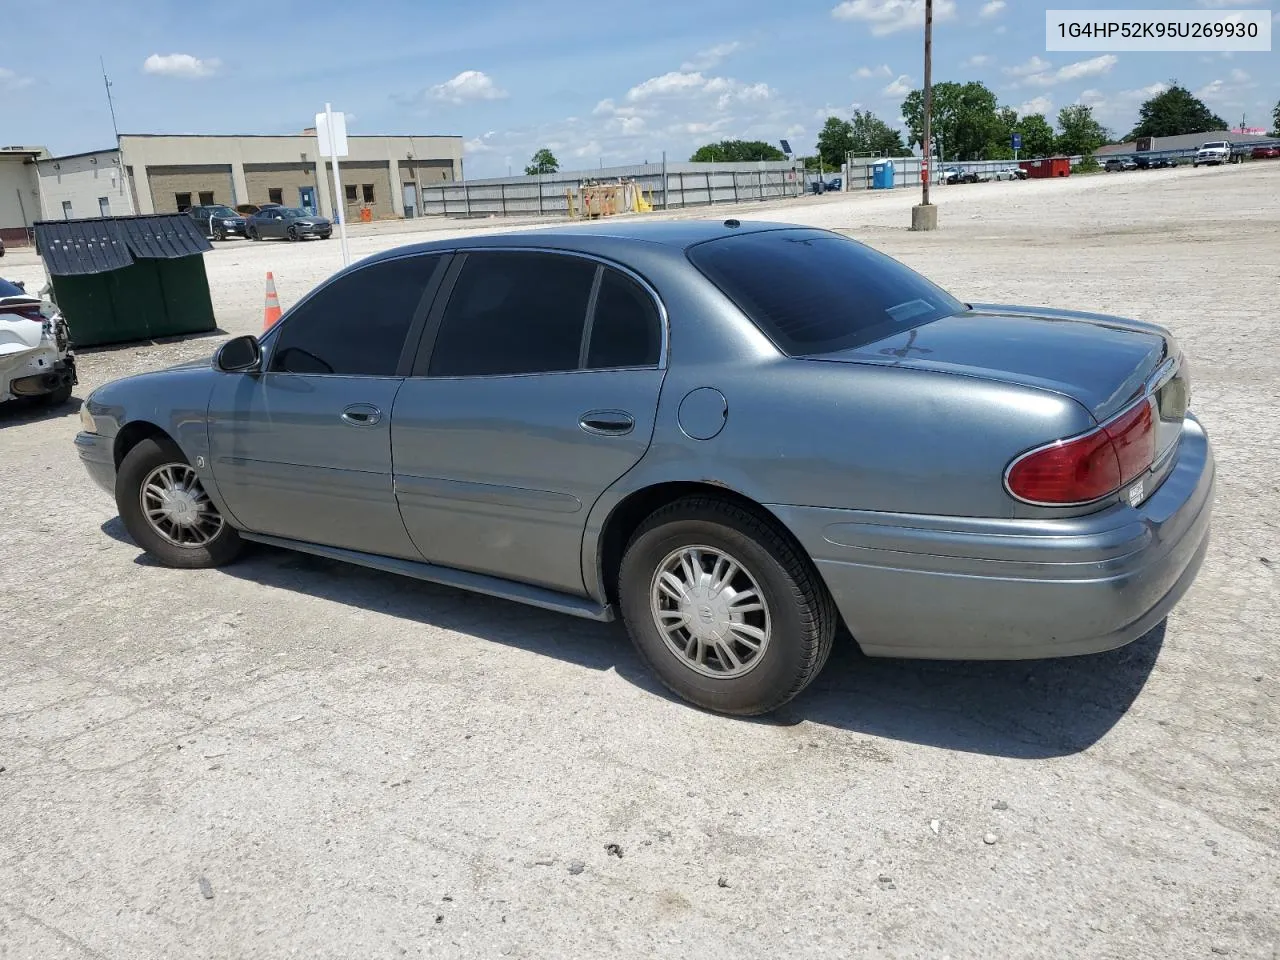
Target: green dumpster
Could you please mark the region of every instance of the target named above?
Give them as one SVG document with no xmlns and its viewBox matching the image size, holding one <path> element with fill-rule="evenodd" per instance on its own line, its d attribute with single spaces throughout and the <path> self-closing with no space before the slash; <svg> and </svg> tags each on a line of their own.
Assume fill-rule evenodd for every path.
<svg viewBox="0 0 1280 960">
<path fill-rule="evenodd" d="M 35 222 L 36 247 L 51 279 L 52 297 L 67 320 L 77 348 L 187 335 L 217 330 L 202 254 L 213 247 L 193 220 L 181 214 Z"/>
</svg>

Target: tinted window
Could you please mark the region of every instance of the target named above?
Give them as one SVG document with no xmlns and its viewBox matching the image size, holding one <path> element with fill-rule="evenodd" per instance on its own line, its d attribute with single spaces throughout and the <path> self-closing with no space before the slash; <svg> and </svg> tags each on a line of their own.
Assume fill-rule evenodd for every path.
<svg viewBox="0 0 1280 960">
<path fill-rule="evenodd" d="M 577 369 L 589 297 L 596 269 L 595 263 L 579 258 L 538 253 L 481 253 L 470 253 L 452 291 L 431 356 L 428 373 L 432 376 L 464 376 L 533 373 Z"/>
<path fill-rule="evenodd" d="M 376 263 L 335 280 L 291 314 L 282 328 L 271 362 L 271 370 L 298 373 L 382 376 L 394 376 L 410 324 L 440 258 L 436 256 L 418 256 Z"/>
<path fill-rule="evenodd" d="M 586 367 L 593 368 L 652 366 L 658 364 L 661 342 L 660 318 L 652 298 L 639 284 L 617 271 L 605 270 L 598 295 L 592 327 Z"/>
<path fill-rule="evenodd" d="M 689 249 L 690 261 L 713 282 L 788 355 L 799 356 L 833 352 L 856 347 L 964 310 L 965 305 L 898 261 L 854 241 L 812 230 L 779 230 L 733 236 L 696 245 Z"/>
</svg>

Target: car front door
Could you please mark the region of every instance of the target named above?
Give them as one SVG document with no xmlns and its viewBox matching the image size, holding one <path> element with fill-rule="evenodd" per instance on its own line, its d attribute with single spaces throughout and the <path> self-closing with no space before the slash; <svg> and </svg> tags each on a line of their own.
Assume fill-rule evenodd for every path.
<svg viewBox="0 0 1280 960">
<path fill-rule="evenodd" d="M 394 496 L 391 474 L 391 411 L 405 372 L 410 368 L 435 281 L 437 286 L 446 258 L 437 253 L 377 261 L 332 280 L 284 317 L 265 351 L 261 374 L 222 374 L 211 393 L 208 421 L 211 467 L 219 489 L 236 523 L 251 532 L 392 556 L 422 559 L 406 533 Z"/>
<path fill-rule="evenodd" d="M 588 512 L 600 494 L 639 461 L 650 443 L 665 366 L 665 329 L 659 304 L 651 289 L 623 271 L 583 257 L 546 252 L 489 250 L 458 255 L 430 316 L 416 364 L 397 396 L 392 418 L 394 485 L 404 521 L 415 544 L 429 561 L 578 594 L 585 592 L 581 562 L 582 537 Z"/>
</svg>

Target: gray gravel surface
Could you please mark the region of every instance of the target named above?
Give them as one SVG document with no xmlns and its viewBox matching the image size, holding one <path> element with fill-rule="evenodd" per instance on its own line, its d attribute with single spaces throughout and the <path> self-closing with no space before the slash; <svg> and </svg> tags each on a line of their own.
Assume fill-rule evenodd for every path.
<svg viewBox="0 0 1280 960">
<path fill-rule="evenodd" d="M 1280 265 L 1280 161 L 1219 169 L 1158 171 L 939 189 L 942 230 L 926 236 L 905 231 L 914 194 L 831 196 L 738 212 L 848 229 L 967 297 L 1115 311 L 1170 324 L 1192 357 L 1194 402 L 1218 449 L 1220 476 L 1213 545 L 1199 580 L 1162 629 L 1118 652 L 1061 662 L 974 664 L 869 660 L 843 646 L 812 689 L 767 723 L 713 717 L 668 699 L 647 676 L 621 630 L 267 548 L 222 571 L 168 571 L 143 557 L 74 458 L 75 402 L 52 413 L 20 406 L 0 418 L 0 958 L 128 958 L 628 957 L 1275 958 L 1280 940 L 1280 657 L 1277 649 L 1280 483 L 1276 478 Z M 240 244 L 207 255 L 221 327 L 235 333 L 259 323 L 263 270 L 275 269 L 286 304 L 336 267 L 337 244 Z M 209 353 L 218 337 L 85 353 L 79 397 L 103 380 Z M 413 239 L 403 230 L 357 234 L 357 253 Z M 36 263 L 11 250 L 4 272 L 39 279 Z"/>
</svg>

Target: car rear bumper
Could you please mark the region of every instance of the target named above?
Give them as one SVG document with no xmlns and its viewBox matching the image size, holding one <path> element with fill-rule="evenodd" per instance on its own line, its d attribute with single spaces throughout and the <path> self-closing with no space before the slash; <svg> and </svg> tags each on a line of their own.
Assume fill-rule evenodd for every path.
<svg viewBox="0 0 1280 960">
<path fill-rule="evenodd" d="M 76 434 L 74 442 L 82 464 L 95 483 L 114 498 L 115 491 L 114 440 L 110 438 L 82 431 Z"/>
<path fill-rule="evenodd" d="M 1192 584 L 1207 551 L 1216 467 L 1211 445 L 1197 419 L 1187 416 L 1176 462 L 1160 487 L 1137 509 L 1122 504 L 1086 517 L 1045 521 L 894 515 L 804 507 L 773 507 L 814 559 L 848 627 L 867 655 L 947 659 L 1034 659 L 1101 652 L 1138 639 L 1163 620 Z"/>
</svg>

